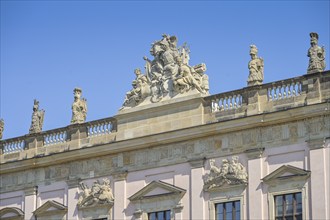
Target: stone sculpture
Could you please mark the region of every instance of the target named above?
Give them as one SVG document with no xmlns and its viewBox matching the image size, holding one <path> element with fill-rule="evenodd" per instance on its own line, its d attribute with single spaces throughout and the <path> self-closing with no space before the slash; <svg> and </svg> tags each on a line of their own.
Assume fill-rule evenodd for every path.
<svg viewBox="0 0 330 220">
<path fill-rule="evenodd" d="M 4 126 L 4 120 L 2 119 L 0 119 L 0 140 L 1 140 L 3 136 Z"/>
<path fill-rule="evenodd" d="M 35 99 L 34 100 L 34 101 L 32 117 L 31 125 L 29 131 L 30 134 L 37 133 L 41 132 L 42 130 L 44 118 L 45 111 L 42 109 L 43 110 L 39 110 L 39 101 Z"/>
<path fill-rule="evenodd" d="M 226 185 L 236 185 L 243 184 L 243 185 L 247 184 L 248 179 L 248 175 L 244 166 L 238 161 L 239 157 L 237 156 L 233 156 L 231 162 L 227 159 L 223 159 L 222 161 L 222 165 L 220 168 L 216 167 L 214 163 L 214 159 L 210 159 L 209 161 L 210 165 L 210 173 L 204 176 L 204 190 L 210 190 L 214 188 L 218 188 L 223 186 Z"/>
<path fill-rule="evenodd" d="M 317 72 L 321 72 L 325 70 L 326 66 L 325 59 L 325 51 L 324 47 L 322 47 L 318 46 L 318 34 L 313 32 L 311 33 L 310 34 L 310 41 L 311 47 L 309 48 L 307 56 L 309 57 L 309 63 L 307 72 L 308 74 Z"/>
<path fill-rule="evenodd" d="M 91 206 L 100 205 L 106 204 L 113 205 L 114 199 L 111 187 L 110 186 L 110 180 L 106 178 L 104 179 L 102 185 L 99 180 L 95 181 L 90 189 L 83 182 L 79 184 L 82 191 L 79 195 L 78 203 L 77 203 L 80 208 Z"/>
<path fill-rule="evenodd" d="M 264 62 L 262 58 L 261 57 L 257 57 L 258 50 L 256 46 L 255 45 L 251 45 L 250 48 L 250 53 L 251 59 L 248 64 L 249 71 L 249 75 L 248 80 L 247 82 L 248 86 L 258 85 L 262 84 L 264 77 Z"/>
<path fill-rule="evenodd" d="M 72 115 L 71 124 L 82 123 L 83 123 L 86 121 L 87 113 L 87 101 L 85 98 L 81 98 L 82 90 L 79 88 L 75 88 L 74 91 L 74 101 L 72 105 Z"/>
<path fill-rule="evenodd" d="M 206 64 L 201 64 L 194 66 L 189 66 L 189 56 L 190 50 L 186 44 L 179 48 L 177 46 L 177 40 L 176 36 L 170 36 L 166 34 L 162 34 L 162 39 L 153 43 L 150 50 L 150 54 L 154 57 L 150 61 L 146 56 L 142 58 L 146 61 L 145 68 L 145 72 L 143 75 L 140 70 L 136 69 L 137 74 L 136 78 L 132 83 L 132 90 L 126 93 L 125 101 L 121 109 L 134 107 L 142 103 L 153 103 L 158 102 L 164 99 L 169 99 L 180 94 L 185 94 L 189 92 L 194 93 L 199 93 L 203 95 L 207 95 L 209 90 L 208 76 L 205 74 L 206 68 Z"/>
</svg>

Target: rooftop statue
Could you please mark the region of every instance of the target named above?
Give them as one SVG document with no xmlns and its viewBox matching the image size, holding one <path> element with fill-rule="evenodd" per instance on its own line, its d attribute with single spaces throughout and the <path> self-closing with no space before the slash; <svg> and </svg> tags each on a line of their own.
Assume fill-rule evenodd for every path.
<svg viewBox="0 0 330 220">
<path fill-rule="evenodd" d="M 86 121 L 87 113 L 87 101 L 85 98 L 81 98 L 82 90 L 79 88 L 75 88 L 74 91 L 74 101 L 72 105 L 72 115 L 71 124 L 82 123 L 83 123 Z"/>
<path fill-rule="evenodd" d="M 215 162 L 214 158 L 209 160 L 210 166 L 210 173 L 204 176 L 204 190 L 210 190 L 214 188 L 218 188 L 223 186 L 226 185 L 236 185 L 243 184 L 243 185 L 247 184 L 248 179 L 248 175 L 244 166 L 238 161 L 239 157 L 237 156 L 233 156 L 231 162 L 227 159 L 223 159 L 222 162 L 222 166 L 219 168 L 215 166 Z"/>
<path fill-rule="evenodd" d="M 142 103 L 154 103 L 166 99 L 174 98 L 176 95 L 190 93 L 199 93 L 203 95 L 208 95 L 209 88 L 208 77 L 205 73 L 206 69 L 205 63 L 194 66 L 189 66 L 189 56 L 190 50 L 186 44 L 181 47 L 177 48 L 177 37 L 163 34 L 162 39 L 155 42 L 151 45 L 150 53 L 154 58 L 151 60 L 145 56 L 142 58 L 146 61 L 145 68 L 145 72 L 143 75 L 138 68 L 135 72 L 136 78 L 132 83 L 132 90 L 126 93 L 126 97 L 123 105 L 121 109 L 134 107 Z"/>
<path fill-rule="evenodd" d="M 308 74 L 311 73 L 320 72 L 324 71 L 326 67 L 325 58 L 325 51 L 324 47 L 322 47 L 318 46 L 318 34 L 313 32 L 311 33 L 310 34 L 310 41 L 311 47 L 309 48 L 307 56 L 309 57 L 309 64 L 307 72 Z"/>
<path fill-rule="evenodd" d="M 106 178 L 104 179 L 102 185 L 99 180 L 95 181 L 94 182 L 91 188 L 88 188 L 84 183 L 80 183 L 80 187 L 82 191 L 79 196 L 78 202 L 78 206 L 82 208 L 85 207 L 98 205 L 107 204 L 113 205 L 114 199 L 111 187 L 110 186 L 110 180 Z"/>
<path fill-rule="evenodd" d="M 32 117 L 31 125 L 29 131 L 30 134 L 37 133 L 41 132 L 42 130 L 44 118 L 45 111 L 43 110 L 39 110 L 39 101 L 35 99 L 34 100 L 34 101 Z"/>
<path fill-rule="evenodd" d="M 261 57 L 257 57 L 258 50 L 256 46 L 255 45 L 251 45 L 250 48 L 250 53 L 251 59 L 248 64 L 249 71 L 249 75 L 247 83 L 248 83 L 248 86 L 258 85 L 262 84 L 264 77 L 264 62 L 262 58 Z"/>
<path fill-rule="evenodd" d="M 2 119 L 0 119 L 0 140 L 1 140 L 3 136 L 4 126 L 4 120 Z"/>
</svg>

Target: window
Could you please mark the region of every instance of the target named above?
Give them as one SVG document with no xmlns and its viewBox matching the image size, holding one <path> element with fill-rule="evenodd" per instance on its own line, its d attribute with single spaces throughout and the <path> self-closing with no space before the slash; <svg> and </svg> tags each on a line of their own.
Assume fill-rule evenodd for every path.
<svg viewBox="0 0 330 220">
<path fill-rule="evenodd" d="M 216 219 L 219 220 L 240 220 L 240 201 L 234 201 L 230 202 L 222 203 L 215 204 L 216 208 Z"/>
<path fill-rule="evenodd" d="M 171 214 L 170 210 L 166 210 L 168 211 L 163 211 L 148 213 L 148 220 L 170 220 L 171 218 Z"/>
<path fill-rule="evenodd" d="M 278 220 L 301 220 L 302 218 L 302 194 L 300 191 L 299 193 L 295 193 L 280 195 L 274 197 L 275 203 L 275 219 Z"/>
</svg>

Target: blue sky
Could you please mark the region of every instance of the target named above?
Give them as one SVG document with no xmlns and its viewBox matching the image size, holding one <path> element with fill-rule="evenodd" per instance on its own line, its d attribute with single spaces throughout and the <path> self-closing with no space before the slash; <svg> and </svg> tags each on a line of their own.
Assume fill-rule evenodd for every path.
<svg viewBox="0 0 330 220">
<path fill-rule="evenodd" d="M 160 39 L 163 33 L 178 36 L 178 46 L 187 42 L 191 49 L 190 64 L 194 65 L 205 62 L 210 82 L 210 93 L 215 94 L 245 87 L 248 75 L 249 45 L 256 44 L 265 64 L 265 83 L 306 74 L 308 62 L 307 51 L 309 47 L 309 32 L 319 32 L 319 45 L 324 45 L 327 53 L 326 62 L 329 67 L 329 38 L 329 1 L 173 1 L 9 1 L 1 0 L 1 60 L 0 117 L 5 120 L 4 139 L 27 134 L 30 126 L 34 98 L 40 100 L 40 107 L 46 111 L 43 131 L 69 125 L 71 117 L 71 105 L 73 101 L 73 89 L 80 86 L 83 90 L 83 95 L 88 101 L 88 121 L 114 116 L 122 105 L 126 92 L 130 90 L 135 68 L 143 68 L 145 63 L 142 56 L 152 58 L 148 51 L 152 42 Z"/>
</svg>

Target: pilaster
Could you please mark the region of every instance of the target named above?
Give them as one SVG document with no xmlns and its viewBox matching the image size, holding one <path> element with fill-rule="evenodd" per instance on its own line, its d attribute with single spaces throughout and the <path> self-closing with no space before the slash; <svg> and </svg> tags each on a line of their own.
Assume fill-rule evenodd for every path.
<svg viewBox="0 0 330 220">
<path fill-rule="evenodd" d="M 119 219 L 124 220 L 126 219 L 125 210 L 126 205 L 127 207 L 126 184 L 126 178 L 128 173 L 126 172 L 119 172 L 121 173 L 117 173 L 113 174 L 114 184 L 114 188 L 113 193 L 114 191 L 114 196 L 115 200 L 113 208 L 113 213 L 114 219 Z"/>
<path fill-rule="evenodd" d="M 204 166 L 205 158 L 199 158 L 189 161 L 189 162 L 191 166 L 190 183 L 191 183 L 190 196 L 190 218 L 193 219 L 205 219 L 205 203 L 203 195 L 204 191 L 203 190 L 203 183 L 202 178 L 204 174 Z"/>
<path fill-rule="evenodd" d="M 34 220 L 36 219 L 34 215 L 33 216 L 33 211 L 35 211 L 37 207 L 36 205 L 38 188 L 37 186 L 33 186 L 35 187 L 30 187 L 25 189 L 24 191 L 25 195 L 24 202 L 25 205 L 24 210 L 25 216 L 23 217 L 27 220 Z"/>
<path fill-rule="evenodd" d="M 68 196 L 67 203 L 68 210 L 67 215 L 68 219 L 72 220 L 77 219 L 78 219 L 78 215 L 77 200 L 79 182 L 81 180 L 77 179 L 70 179 L 66 181 L 67 183 L 67 192 Z"/>
</svg>

